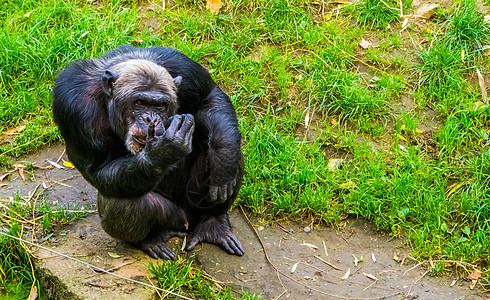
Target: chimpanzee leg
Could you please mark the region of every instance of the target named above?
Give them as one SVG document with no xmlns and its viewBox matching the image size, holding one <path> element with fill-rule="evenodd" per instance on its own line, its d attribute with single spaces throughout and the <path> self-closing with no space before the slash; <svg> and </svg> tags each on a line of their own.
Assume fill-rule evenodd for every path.
<svg viewBox="0 0 490 300">
<path fill-rule="evenodd" d="M 217 204 L 213 203 L 210 199 L 208 180 L 209 176 L 206 172 L 206 155 L 201 155 L 195 162 L 191 168 L 186 190 L 185 201 L 186 210 L 192 219 L 193 226 L 193 235 L 186 246 L 186 250 L 191 250 L 198 244 L 202 242 L 207 242 L 215 244 L 221 247 L 230 254 L 240 256 L 244 254 L 243 248 L 238 240 L 232 231 L 227 212 L 236 198 L 241 185 L 243 174 L 243 160 L 240 161 L 239 169 L 236 176 L 236 184 L 231 195 L 226 202 Z"/>
<path fill-rule="evenodd" d="M 175 255 L 171 249 L 165 244 L 171 237 L 185 235 L 184 231 L 188 228 L 188 224 L 187 217 L 183 210 L 164 197 L 155 192 L 151 192 L 141 197 L 132 199 L 125 199 L 109 198 L 105 197 L 99 193 L 97 203 L 103 229 L 110 235 L 115 238 L 130 242 L 142 250 L 153 258 L 174 259 Z"/>
</svg>

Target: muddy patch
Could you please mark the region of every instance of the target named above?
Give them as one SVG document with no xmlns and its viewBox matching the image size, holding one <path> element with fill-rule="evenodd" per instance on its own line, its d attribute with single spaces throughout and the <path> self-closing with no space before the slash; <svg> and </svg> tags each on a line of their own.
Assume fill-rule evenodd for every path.
<svg viewBox="0 0 490 300">
<path fill-rule="evenodd" d="M 231 256 L 214 245 L 204 244 L 189 253 L 178 253 L 196 262 L 221 285 L 230 286 L 238 296 L 243 290 L 262 295 L 266 299 L 377 299 L 381 298 L 388 299 L 483 299 L 490 296 L 480 291 L 469 289 L 470 283 L 456 274 L 448 274 L 443 277 L 431 277 L 424 267 L 410 257 L 409 249 L 403 247 L 403 239 L 394 239 L 377 233 L 370 224 L 363 220 L 350 218 L 344 221 L 336 228 L 320 225 L 304 229 L 310 225 L 292 222 L 270 225 L 264 225 L 251 216 L 249 222 L 240 208 L 235 208 L 230 213 L 230 219 L 237 237 L 241 240 L 246 253 L 243 257 Z M 44 241 L 37 241 L 45 247 L 70 256 L 81 261 L 75 261 L 43 249 L 33 248 L 38 276 L 52 296 L 59 299 L 153 299 L 155 293 L 152 288 L 99 272 L 94 268 L 80 262 L 86 262 L 96 267 L 108 270 L 115 274 L 151 285 L 153 280 L 146 266 L 151 262 L 158 263 L 126 243 L 113 239 L 102 230 L 97 213 L 90 213 L 86 218 L 63 228 L 63 234 L 56 233 Z M 26 181 L 13 173 L 0 190 L 0 198 L 7 199 L 18 191 L 25 198 L 36 189 L 46 184 L 45 199 L 51 203 L 58 202 L 74 207 L 83 203 L 95 208 L 96 191 L 72 168 L 53 169 L 35 169 Z M 56 161 L 63 152 L 63 147 L 59 144 L 24 159 L 39 166 L 49 166 L 48 160 Z M 168 242 L 177 253 L 182 245 L 183 239 L 175 238 Z"/>
</svg>

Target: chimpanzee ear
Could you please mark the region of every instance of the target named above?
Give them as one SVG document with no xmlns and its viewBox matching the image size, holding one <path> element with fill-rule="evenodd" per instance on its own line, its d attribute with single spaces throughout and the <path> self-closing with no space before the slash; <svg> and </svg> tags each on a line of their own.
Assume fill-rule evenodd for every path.
<svg viewBox="0 0 490 300">
<path fill-rule="evenodd" d="M 182 77 L 180 76 L 175 76 L 177 77 L 173 78 L 174 85 L 177 87 L 179 87 L 182 81 Z"/>
<path fill-rule="evenodd" d="M 107 69 L 102 77 L 102 84 L 104 92 L 109 96 L 111 96 L 113 91 L 114 83 L 117 78 L 108 70 Z"/>
</svg>

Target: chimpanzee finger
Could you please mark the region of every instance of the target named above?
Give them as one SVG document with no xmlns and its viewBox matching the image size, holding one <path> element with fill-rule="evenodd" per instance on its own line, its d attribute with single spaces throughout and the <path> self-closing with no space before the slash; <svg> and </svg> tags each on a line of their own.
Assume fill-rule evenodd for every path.
<svg viewBox="0 0 490 300">
<path fill-rule="evenodd" d="M 150 249 L 152 248 L 147 246 L 142 246 L 140 249 L 151 257 L 155 259 L 158 259 L 158 255 L 152 250 L 154 249 Z"/>
<path fill-rule="evenodd" d="M 154 136 L 155 130 L 155 126 L 152 122 L 152 124 L 149 124 L 147 136 L 147 140 L 149 140 L 153 138 Z"/>
<path fill-rule="evenodd" d="M 233 255 L 238 255 L 239 251 L 239 249 L 237 249 L 235 244 L 231 237 L 226 237 L 228 238 L 222 238 L 222 241 L 221 239 L 220 244 L 227 253 Z"/>
<path fill-rule="evenodd" d="M 224 203 L 226 201 L 227 197 L 227 190 L 226 185 L 225 185 L 218 188 L 218 192 L 219 196 L 216 202 L 219 203 Z"/>
<path fill-rule="evenodd" d="M 187 128 L 185 132 L 184 140 L 187 145 L 190 145 L 192 141 L 194 131 L 195 127 L 194 125 L 194 121 L 192 121 L 191 127 Z M 184 127 L 184 126 L 185 125 L 181 126 Z"/>
<path fill-rule="evenodd" d="M 214 186 L 210 186 L 209 191 L 210 196 L 210 200 L 211 202 L 215 202 L 217 201 L 218 193 L 218 187 Z"/>
<path fill-rule="evenodd" d="M 230 183 L 229 182 L 227 186 L 228 190 L 228 197 L 231 197 L 233 193 L 233 190 L 236 185 L 236 179 L 233 179 Z"/>
<path fill-rule="evenodd" d="M 175 254 L 169 247 L 164 244 L 163 244 L 158 247 L 159 257 L 163 259 L 174 260 L 175 260 Z"/>
<path fill-rule="evenodd" d="M 244 251 L 242 246 L 238 239 L 234 235 L 231 237 L 231 241 L 230 245 L 233 250 L 234 250 L 234 254 L 241 256 L 244 254 Z"/>
<path fill-rule="evenodd" d="M 186 114 L 184 115 L 183 116 L 183 120 L 181 126 L 180 131 L 186 132 L 190 130 L 193 130 L 194 124 L 194 117 L 190 114 Z"/>
<path fill-rule="evenodd" d="M 183 119 L 182 115 L 176 115 L 171 117 L 171 121 L 169 126 L 166 131 L 175 133 L 180 127 Z"/>
<path fill-rule="evenodd" d="M 201 243 L 201 241 L 200 240 L 196 238 L 192 238 L 188 243 L 186 246 L 186 251 L 190 251 L 190 250 L 194 249 L 197 244 Z"/>
</svg>

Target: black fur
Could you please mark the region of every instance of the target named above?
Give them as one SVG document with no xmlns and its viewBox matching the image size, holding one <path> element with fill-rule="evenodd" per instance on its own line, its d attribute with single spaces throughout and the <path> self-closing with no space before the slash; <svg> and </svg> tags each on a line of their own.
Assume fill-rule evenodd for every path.
<svg viewBox="0 0 490 300">
<path fill-rule="evenodd" d="M 237 196 L 243 177 L 243 161 L 241 151 L 241 137 L 234 108 L 229 98 L 215 83 L 205 68 L 178 51 L 167 47 L 141 48 L 121 46 L 96 59 L 90 59 L 72 62 L 58 75 L 54 89 L 53 116 L 66 143 L 67 155 L 82 174 L 98 191 L 98 207 L 104 229 L 112 236 L 132 243 L 153 257 L 172 259 L 175 254 L 164 244 L 171 236 L 183 236 L 187 230 L 195 232 L 188 244 L 188 250 L 202 242 L 211 242 L 219 245 L 231 254 L 243 255 L 243 249 L 231 230 L 227 214 L 228 210 Z M 149 61 L 165 68 L 175 81 L 178 109 L 174 113 L 165 106 L 139 105 L 132 99 L 125 99 L 112 88 L 118 81 L 113 69 L 116 65 L 134 59 Z M 122 120 L 131 119 L 131 112 L 145 124 L 130 120 L 143 134 L 142 151 L 131 152 L 123 135 L 129 130 Z M 144 99 L 167 99 L 171 93 L 164 89 L 154 92 L 151 87 L 140 86 L 134 89 L 142 93 Z"/>
</svg>

